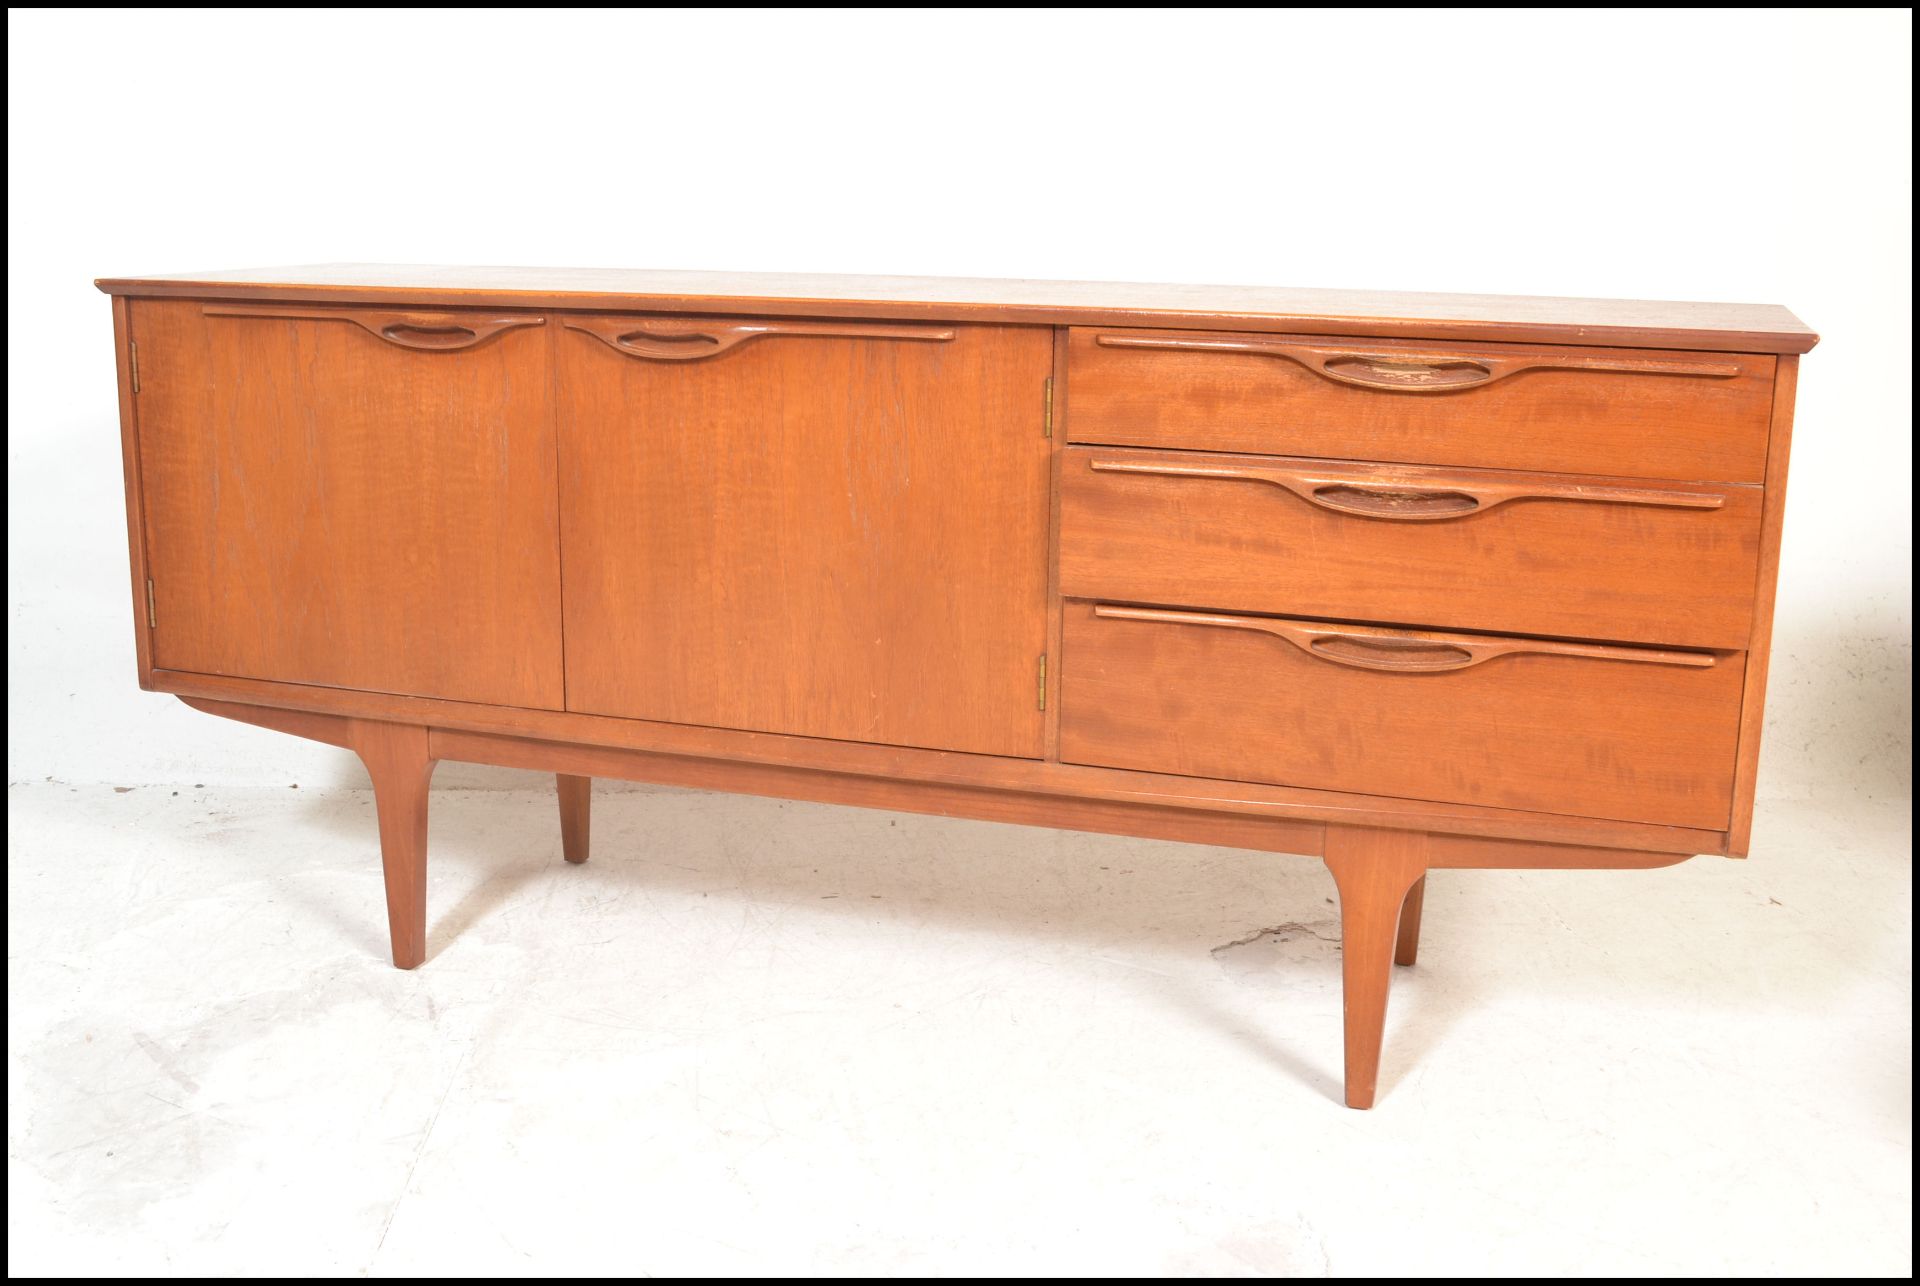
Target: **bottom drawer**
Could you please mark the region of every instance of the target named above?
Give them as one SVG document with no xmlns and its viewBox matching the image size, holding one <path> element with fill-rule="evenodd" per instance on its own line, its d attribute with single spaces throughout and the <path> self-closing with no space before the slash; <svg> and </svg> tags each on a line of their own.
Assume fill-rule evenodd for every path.
<svg viewBox="0 0 1920 1286">
<path fill-rule="evenodd" d="M 1745 656 L 1477 635 L 1416 633 L 1279 618 L 1148 609 L 1070 602 L 1065 605 L 1060 742 L 1062 760 L 1081 764 L 1712 829 L 1728 825 Z"/>
</svg>

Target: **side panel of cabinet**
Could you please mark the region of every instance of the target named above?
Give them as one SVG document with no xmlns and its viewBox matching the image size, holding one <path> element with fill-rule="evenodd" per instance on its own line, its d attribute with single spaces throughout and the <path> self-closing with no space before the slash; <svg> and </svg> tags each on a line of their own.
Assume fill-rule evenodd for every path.
<svg viewBox="0 0 1920 1286">
<path fill-rule="evenodd" d="M 130 305 L 141 380 L 136 405 L 154 611 L 153 664 L 169 669 L 556 710 L 563 705 L 556 459 L 549 403 L 548 341 L 540 314 L 392 314 L 350 309 L 139 300 Z"/>
<path fill-rule="evenodd" d="M 1053 335 L 1045 328 L 563 317 L 555 337 L 562 465 L 568 709 L 680 723 L 1036 758 L 1044 748 L 1036 669 L 1046 644 L 1050 445 L 1041 430 Z"/>
</svg>

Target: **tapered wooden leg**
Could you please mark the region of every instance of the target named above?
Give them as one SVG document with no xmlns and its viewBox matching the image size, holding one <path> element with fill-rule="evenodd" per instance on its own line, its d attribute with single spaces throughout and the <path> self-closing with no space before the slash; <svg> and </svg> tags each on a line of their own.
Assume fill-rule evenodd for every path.
<svg viewBox="0 0 1920 1286">
<path fill-rule="evenodd" d="M 394 966 L 405 970 L 419 966 L 425 959 L 426 870 L 429 785 L 436 762 L 429 755 L 428 732 L 422 727 L 353 720 L 349 742 L 365 764 L 373 783 L 381 845 Z"/>
<path fill-rule="evenodd" d="M 1427 868 L 1427 838 L 1423 833 L 1330 825 L 1327 830 L 1324 859 L 1338 885 L 1342 922 L 1345 1048 L 1345 1101 L 1350 1108 L 1370 1108 L 1374 1103 L 1390 978 L 1402 905 Z"/>
<path fill-rule="evenodd" d="M 1421 927 L 1426 876 L 1422 875 L 1407 892 L 1401 908 L 1394 960 L 1397 965 L 1410 966 L 1416 964 Z"/>
<path fill-rule="evenodd" d="M 588 861 L 590 845 L 591 799 L 592 778 L 557 773 L 557 781 L 563 855 L 567 862 L 577 864 Z"/>
</svg>

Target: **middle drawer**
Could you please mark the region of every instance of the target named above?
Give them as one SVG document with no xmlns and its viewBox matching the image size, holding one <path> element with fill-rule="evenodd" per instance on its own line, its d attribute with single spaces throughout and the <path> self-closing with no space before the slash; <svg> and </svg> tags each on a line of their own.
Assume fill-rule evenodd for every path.
<svg viewBox="0 0 1920 1286">
<path fill-rule="evenodd" d="M 1761 488 L 1749 485 L 1664 483 L 1579 476 L 1170 451 L 1072 447 L 1062 454 L 1060 588 L 1063 596 L 1541 635 L 1733 649 L 1747 646 L 1759 550 Z"/>
</svg>

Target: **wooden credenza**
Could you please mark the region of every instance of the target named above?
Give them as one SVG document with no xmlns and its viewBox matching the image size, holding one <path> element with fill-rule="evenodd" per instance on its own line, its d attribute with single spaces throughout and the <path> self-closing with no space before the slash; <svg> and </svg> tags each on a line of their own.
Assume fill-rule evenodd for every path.
<svg viewBox="0 0 1920 1286">
<path fill-rule="evenodd" d="M 1748 848 L 1797 363 L 1817 337 L 1779 307 L 972 280 L 337 266 L 100 281 L 113 300 L 140 683 L 211 713 L 354 749 L 375 787 L 395 965 L 424 961 L 427 783 L 441 758 L 556 772 L 565 857 L 586 859 L 590 778 L 603 776 L 1322 856 L 1339 886 L 1344 938 L 1347 1103 L 1372 1104 L 1391 965 L 1414 963 L 1426 873 L 1433 868 L 1644 868 Z"/>
</svg>

